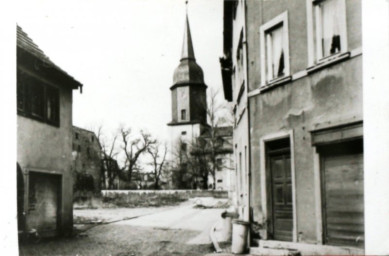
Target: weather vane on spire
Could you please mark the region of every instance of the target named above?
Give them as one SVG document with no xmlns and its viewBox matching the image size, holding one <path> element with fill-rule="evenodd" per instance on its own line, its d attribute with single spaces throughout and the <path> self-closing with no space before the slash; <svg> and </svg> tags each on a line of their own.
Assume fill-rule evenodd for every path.
<svg viewBox="0 0 389 256">
<path fill-rule="evenodd" d="M 186 7 L 186 14 L 188 14 L 188 0 L 185 1 Z"/>
</svg>

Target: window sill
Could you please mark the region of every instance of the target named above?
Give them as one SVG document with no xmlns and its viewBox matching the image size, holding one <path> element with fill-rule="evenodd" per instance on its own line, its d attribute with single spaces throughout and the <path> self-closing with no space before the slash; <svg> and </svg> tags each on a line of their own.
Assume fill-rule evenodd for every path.
<svg viewBox="0 0 389 256">
<path fill-rule="evenodd" d="M 22 117 L 37 121 L 41 123 L 49 125 L 55 127 L 59 128 L 60 126 L 59 121 L 55 122 L 56 121 L 50 121 L 41 117 L 31 114 L 25 112 L 25 111 L 18 109 L 17 111 L 17 115 L 22 116 Z"/>
<path fill-rule="evenodd" d="M 280 85 L 290 82 L 292 80 L 292 76 L 284 76 L 286 77 L 279 78 L 271 81 L 265 85 L 261 86 L 260 91 L 261 92 L 269 90 L 274 88 Z"/>
<path fill-rule="evenodd" d="M 308 74 L 312 73 L 327 67 L 333 65 L 350 58 L 350 52 L 346 52 L 344 53 L 343 53 L 328 57 L 319 61 L 316 65 L 309 67 L 306 69 Z"/>
</svg>

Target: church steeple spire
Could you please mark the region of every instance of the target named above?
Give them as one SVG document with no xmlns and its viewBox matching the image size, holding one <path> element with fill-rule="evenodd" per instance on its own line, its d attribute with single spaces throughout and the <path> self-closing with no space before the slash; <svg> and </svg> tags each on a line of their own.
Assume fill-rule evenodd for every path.
<svg viewBox="0 0 389 256">
<path fill-rule="evenodd" d="M 196 62 L 193 48 L 193 44 L 190 29 L 188 16 L 187 1 L 186 2 L 186 18 L 185 23 L 183 43 L 180 62 L 177 68 L 175 69 L 173 77 L 173 84 L 170 88 L 172 95 L 172 120 L 169 125 L 178 127 L 176 129 L 184 129 L 179 125 L 185 125 L 189 124 L 194 125 L 200 125 L 201 127 L 206 124 L 207 120 L 206 113 L 206 91 L 207 87 L 204 81 L 204 75 L 202 69 Z"/>
<path fill-rule="evenodd" d="M 191 59 L 195 60 L 195 56 L 194 53 L 193 46 L 190 29 L 188 15 L 188 13 L 186 13 L 186 22 L 185 26 L 183 44 L 182 49 L 181 60 L 187 59 Z"/>
<path fill-rule="evenodd" d="M 180 63 L 176 69 L 174 73 L 173 80 L 173 86 L 180 84 L 187 84 L 205 86 L 204 81 L 203 72 L 200 66 L 196 62 L 191 34 L 189 23 L 188 12 L 188 8 L 186 11 L 186 20 L 184 29 L 184 33 L 182 49 Z M 186 0 L 186 8 L 188 7 Z"/>
</svg>

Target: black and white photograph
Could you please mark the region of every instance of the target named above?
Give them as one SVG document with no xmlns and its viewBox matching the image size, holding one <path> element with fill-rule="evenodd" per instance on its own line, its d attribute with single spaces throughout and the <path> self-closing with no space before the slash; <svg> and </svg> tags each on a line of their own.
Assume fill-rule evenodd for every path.
<svg viewBox="0 0 389 256">
<path fill-rule="evenodd" d="M 0 68 L 12 76 L 3 99 L 6 119 L 11 133 L 3 132 L 7 174 L 1 192 L 7 201 L 4 230 L 0 238 L 7 255 L 40 256 L 148 256 L 275 255 L 292 256 L 315 255 L 389 255 L 389 71 L 389 2 L 385 0 L 368 1 L 356 0 L 73 0 L 66 1 L 20 0 L 13 6 L 14 12 L 10 32 L 13 59 Z"/>
</svg>

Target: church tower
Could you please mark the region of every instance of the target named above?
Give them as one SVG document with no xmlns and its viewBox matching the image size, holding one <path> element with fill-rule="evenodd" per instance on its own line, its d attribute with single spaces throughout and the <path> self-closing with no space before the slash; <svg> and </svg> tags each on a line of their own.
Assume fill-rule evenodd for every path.
<svg viewBox="0 0 389 256">
<path fill-rule="evenodd" d="M 173 79 L 173 84 L 170 88 L 172 97 L 172 121 L 168 123 L 171 141 L 171 152 L 180 142 L 188 143 L 201 134 L 202 130 L 207 126 L 206 101 L 206 91 L 207 87 L 204 82 L 204 78 L 202 69 L 196 62 L 191 35 L 188 17 L 186 14 L 186 22 L 184 30 L 184 34 L 182 50 L 180 62 L 177 68 L 175 69 Z"/>
</svg>

